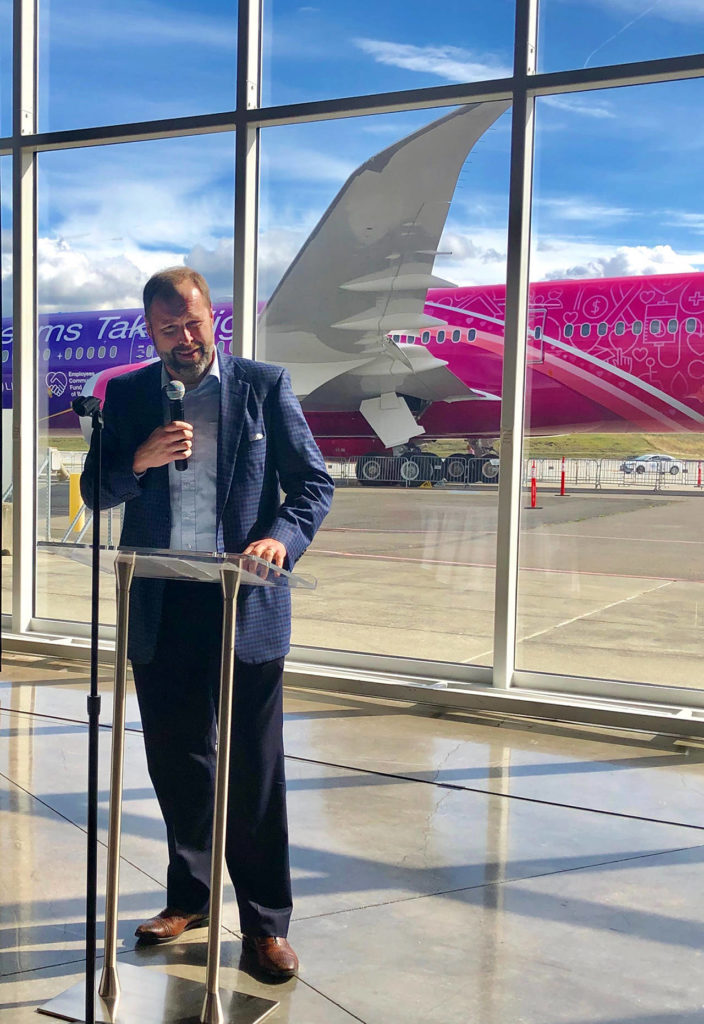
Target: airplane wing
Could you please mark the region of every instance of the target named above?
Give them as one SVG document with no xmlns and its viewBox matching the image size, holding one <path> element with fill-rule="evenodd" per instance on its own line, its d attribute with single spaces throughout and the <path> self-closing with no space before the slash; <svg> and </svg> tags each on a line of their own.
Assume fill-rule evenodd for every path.
<svg viewBox="0 0 704 1024">
<path fill-rule="evenodd" d="M 473 145 L 508 107 L 507 101 L 466 105 L 435 121 L 374 156 L 352 174 L 321 219 L 276 288 L 259 319 L 259 337 L 266 360 L 285 365 L 291 373 L 294 389 L 304 408 L 360 408 L 365 399 L 390 393 L 410 395 L 426 401 L 468 399 L 473 393 L 438 359 L 416 345 L 395 344 L 386 336 L 391 332 L 412 335 L 445 322 L 422 312 L 428 288 L 448 286 L 431 272 L 459 174 Z M 410 436 L 423 432 L 411 418 Z"/>
</svg>

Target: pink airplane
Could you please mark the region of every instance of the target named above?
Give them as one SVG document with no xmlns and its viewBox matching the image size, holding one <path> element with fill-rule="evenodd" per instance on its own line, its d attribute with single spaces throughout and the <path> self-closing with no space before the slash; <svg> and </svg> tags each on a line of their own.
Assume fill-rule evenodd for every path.
<svg viewBox="0 0 704 1024">
<path fill-rule="evenodd" d="M 371 158 L 353 173 L 325 213 L 259 314 L 258 356 L 288 368 L 308 421 L 325 457 L 356 457 L 358 478 L 367 484 L 384 480 L 437 479 L 467 456 L 460 452 L 444 463 L 435 456 L 418 456 L 420 442 L 449 437 L 470 442 L 499 436 L 505 300 L 505 286 L 458 287 L 433 275 L 433 268 L 457 178 L 473 145 L 507 107 L 503 102 L 461 107 Z M 704 273 L 609 279 L 551 281 L 530 286 L 526 418 L 528 432 L 546 434 L 573 431 L 702 431 L 704 422 Z M 51 421 L 80 390 L 103 396 L 107 379 L 155 356 L 137 309 L 43 316 L 39 328 L 40 361 L 45 363 Z M 216 337 L 220 349 L 230 348 L 231 307 L 215 305 Z M 475 478 L 496 479 L 497 463 L 484 455 L 475 462 Z M 3 327 L 3 348 L 9 354 L 11 327 Z"/>
</svg>

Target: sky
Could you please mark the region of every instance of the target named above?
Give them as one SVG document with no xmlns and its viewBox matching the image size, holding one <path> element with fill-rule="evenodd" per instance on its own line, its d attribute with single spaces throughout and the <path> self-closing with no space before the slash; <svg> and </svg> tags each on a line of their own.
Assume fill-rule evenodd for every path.
<svg viewBox="0 0 704 1024">
<path fill-rule="evenodd" d="M 535 279 L 704 271 L 704 210 L 702 203 L 704 133 L 700 127 L 704 80 L 542 98 L 538 101 L 531 275 Z M 142 283 L 156 268 L 185 262 L 205 272 L 218 298 L 231 296 L 234 137 L 222 134 L 39 155 L 39 301 L 43 311 L 138 306 Z M 200 10 L 152 0 L 96 0 L 87 8 L 73 0 L 40 0 L 40 128 L 50 130 L 232 109 L 234 102 L 236 17 L 230 0 L 202 0 Z M 426 0 L 358 0 L 358 4 L 275 0 L 265 5 L 264 102 L 274 104 L 508 76 L 512 63 L 514 0 L 447 0 L 429 20 Z M 259 293 L 266 298 L 349 175 L 368 158 L 447 111 L 433 109 L 263 130 Z M 695 0 L 541 0 L 539 69 L 547 72 L 704 51 L 704 2 Z M 465 164 L 448 217 L 435 272 L 459 284 L 497 283 L 505 276 L 511 114 L 507 111 L 478 142 Z M 0 0 L 0 135 L 10 128 L 10 0 Z M 0 159 L 3 294 L 7 311 L 10 275 L 10 160 Z"/>
</svg>

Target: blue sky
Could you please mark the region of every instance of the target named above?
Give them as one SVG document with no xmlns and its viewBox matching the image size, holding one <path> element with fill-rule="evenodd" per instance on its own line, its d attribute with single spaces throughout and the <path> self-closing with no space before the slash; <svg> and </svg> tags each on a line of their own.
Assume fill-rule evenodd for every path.
<svg viewBox="0 0 704 1024">
<path fill-rule="evenodd" d="M 533 261 L 534 278 L 704 270 L 703 133 L 700 127 L 704 80 L 541 99 L 538 106 Z M 232 256 L 232 136 L 220 135 L 41 155 L 39 300 L 44 308 L 104 308 L 138 303 L 141 281 L 156 267 L 186 260 L 208 273 L 216 295 L 228 293 Z M 228 109 L 233 106 L 236 24 L 231 2 L 204 0 L 200 12 L 150 0 L 94 0 L 89 18 L 84 4 L 58 0 L 41 3 L 42 129 L 55 129 Z M 429 21 L 425 0 L 297 3 L 274 0 L 266 6 L 265 101 L 272 104 L 507 75 L 512 63 L 514 0 L 448 0 Z M 267 295 L 350 173 L 372 155 L 445 112 L 436 110 L 267 129 L 262 140 L 261 289 Z M 542 0 L 540 66 L 544 71 L 704 51 L 704 3 L 698 0 Z M 505 271 L 510 112 L 478 142 L 461 175 L 442 246 L 454 254 L 438 261 L 437 272 L 461 284 L 501 282 Z M 9 130 L 9 0 L 0 0 L 0 124 Z M 8 273 L 9 161 L 2 160 L 3 274 Z"/>
</svg>

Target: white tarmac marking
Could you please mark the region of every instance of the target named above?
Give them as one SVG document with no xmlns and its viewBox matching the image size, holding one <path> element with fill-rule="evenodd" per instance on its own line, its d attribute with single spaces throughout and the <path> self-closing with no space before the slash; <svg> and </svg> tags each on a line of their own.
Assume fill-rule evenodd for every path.
<svg viewBox="0 0 704 1024">
<path fill-rule="evenodd" d="M 468 568 L 485 568 L 495 570 L 495 563 L 474 563 L 435 559 L 356 552 L 335 551 L 318 548 L 311 548 L 309 553 L 343 558 L 364 559 L 386 561 L 402 562 L 413 564 L 446 566 Z M 665 577 L 636 574 L 629 574 L 614 572 L 609 573 L 582 569 L 537 567 L 531 566 L 519 566 L 519 572 L 538 572 L 581 576 L 583 575 L 608 578 L 661 581 L 668 583 L 674 583 L 678 582 L 704 584 L 704 579 L 687 579 L 676 577 Z"/>
<path fill-rule="evenodd" d="M 570 537 L 578 540 L 587 539 L 593 539 L 601 541 L 612 541 L 620 543 L 627 542 L 630 544 L 641 543 L 658 543 L 677 544 L 704 545 L 704 540 L 681 540 L 669 537 L 663 538 L 655 538 L 621 537 L 597 535 L 591 535 L 572 533 L 557 533 L 545 531 L 540 533 L 541 536 L 556 537 Z M 539 531 L 534 531 L 533 536 Z"/>
<path fill-rule="evenodd" d="M 578 621 L 603 612 L 607 610 L 641 597 L 645 594 L 651 593 L 669 586 L 676 581 L 670 580 L 661 583 L 656 586 L 644 589 L 640 592 L 607 604 L 600 607 L 554 624 L 528 635 L 516 638 L 516 644 L 547 634 Z M 476 663 L 482 658 L 487 658 L 493 656 L 493 648 L 487 651 L 464 660 L 465 664 Z"/>
</svg>

